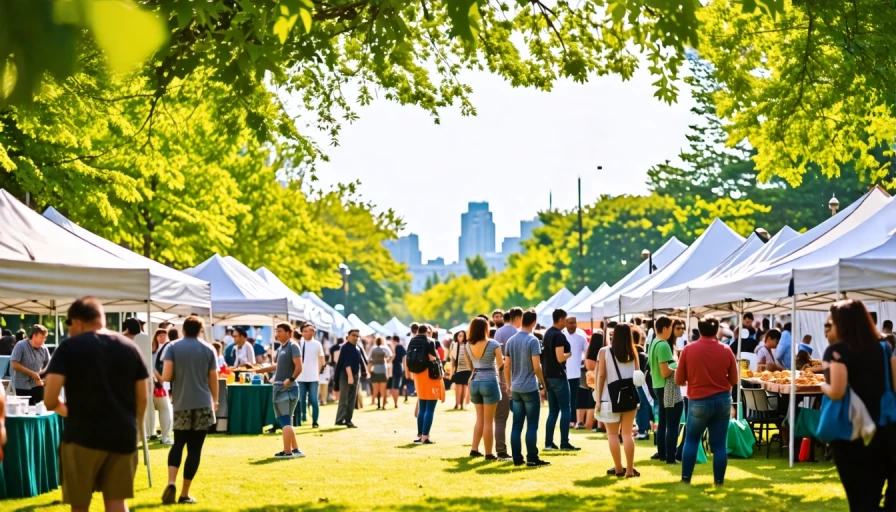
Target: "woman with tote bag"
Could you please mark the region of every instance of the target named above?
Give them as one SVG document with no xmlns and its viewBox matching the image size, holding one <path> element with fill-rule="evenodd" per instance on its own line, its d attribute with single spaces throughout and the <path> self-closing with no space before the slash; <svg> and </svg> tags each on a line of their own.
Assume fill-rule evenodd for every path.
<svg viewBox="0 0 896 512">
<path fill-rule="evenodd" d="M 639 472 L 634 469 L 634 461 L 635 447 L 632 435 L 632 428 L 640 400 L 637 391 L 636 377 L 638 373 L 642 385 L 645 377 L 639 367 L 639 362 L 633 341 L 631 325 L 621 322 L 615 327 L 609 346 L 601 349 L 596 389 L 599 394 L 600 399 L 597 403 L 595 412 L 598 419 L 606 425 L 608 441 L 615 465 L 615 476 L 630 478 L 640 476 Z M 620 433 L 623 440 L 626 459 L 626 468 L 622 467 L 619 441 Z"/>
</svg>

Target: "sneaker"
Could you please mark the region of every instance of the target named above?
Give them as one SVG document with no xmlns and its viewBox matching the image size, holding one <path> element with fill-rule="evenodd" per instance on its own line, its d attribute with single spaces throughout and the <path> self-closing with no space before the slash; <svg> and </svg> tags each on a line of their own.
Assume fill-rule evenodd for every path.
<svg viewBox="0 0 896 512">
<path fill-rule="evenodd" d="M 549 462 L 544 460 L 538 459 L 538 460 L 526 463 L 527 468 L 528 467 L 544 467 L 549 466 L 552 464 Z"/>
<path fill-rule="evenodd" d="M 643 433 L 645 434 L 640 434 L 636 436 L 635 435 L 635 439 L 641 441 L 650 439 L 649 434 L 650 433 Z"/>
<path fill-rule="evenodd" d="M 544 451 L 558 451 L 561 449 L 554 444 L 552 443 L 545 446 Z"/>
<path fill-rule="evenodd" d="M 166 445 L 173 445 L 174 443 L 174 441 L 169 438 L 162 438 L 160 441 L 161 444 Z"/>
<path fill-rule="evenodd" d="M 571 446 L 573 445 L 568 444 L 560 447 L 560 451 L 580 451 L 581 449 L 582 448 Z"/>
<path fill-rule="evenodd" d="M 485 460 L 488 461 L 498 461 L 498 458 L 493 454 L 487 454 L 489 455 L 485 455 Z"/>
<path fill-rule="evenodd" d="M 151 435 L 148 440 L 152 441 L 160 439 L 159 438 L 159 436 L 157 435 Z"/>
<path fill-rule="evenodd" d="M 424 444 L 430 445 L 435 444 L 434 442 L 429 439 L 427 439 L 421 443 Z"/>
<path fill-rule="evenodd" d="M 269 428 L 271 429 L 266 430 L 266 433 L 271 434 L 276 434 L 277 430 L 277 428 L 275 427 Z"/>
<path fill-rule="evenodd" d="M 654 454 L 649 458 L 652 460 L 661 460 L 661 457 L 659 453 L 658 452 Z"/>
<path fill-rule="evenodd" d="M 285 458 L 291 458 L 292 454 L 291 453 L 287 453 L 283 451 L 282 451 L 275 453 L 274 458 L 282 459 Z"/>
<path fill-rule="evenodd" d="M 358 427 L 351 422 L 347 422 L 346 421 L 345 426 L 350 429 L 352 428 L 356 428 Z"/>
<path fill-rule="evenodd" d="M 585 424 L 583 423 L 577 423 L 574 428 L 576 430 L 582 430 L 585 428 Z"/>
<path fill-rule="evenodd" d="M 473 458 L 483 457 L 482 456 L 484 455 L 482 453 L 475 450 L 471 450 L 469 456 Z"/>
<path fill-rule="evenodd" d="M 525 465 L 526 463 L 522 461 L 516 462 L 518 461 L 514 461 L 514 466 L 517 467 Z"/>
<path fill-rule="evenodd" d="M 306 456 L 300 449 L 294 449 L 292 452 L 292 457 L 295 458 L 302 458 Z"/>
<path fill-rule="evenodd" d="M 186 496 L 188 497 L 180 497 L 177 502 L 179 504 L 195 504 L 197 503 L 195 499 L 190 496 Z"/>
<path fill-rule="evenodd" d="M 497 456 L 497 460 L 503 462 L 511 461 L 513 460 L 511 456 L 509 454 L 505 453 L 498 453 Z"/>
<path fill-rule="evenodd" d="M 420 438 L 416 438 L 413 442 L 415 444 L 422 444 L 423 442 L 424 441 Z"/>
<path fill-rule="evenodd" d="M 172 484 L 168 484 L 164 490 L 162 496 L 162 503 L 167 505 L 170 504 L 174 504 L 176 500 L 176 487 Z"/>
<path fill-rule="evenodd" d="M 319 424 L 315 422 L 314 424 L 313 422 L 312 428 L 319 428 Z"/>
<path fill-rule="evenodd" d="M 607 470 L 606 474 L 609 475 L 617 475 L 615 467 L 611 467 L 611 468 Z"/>
</svg>

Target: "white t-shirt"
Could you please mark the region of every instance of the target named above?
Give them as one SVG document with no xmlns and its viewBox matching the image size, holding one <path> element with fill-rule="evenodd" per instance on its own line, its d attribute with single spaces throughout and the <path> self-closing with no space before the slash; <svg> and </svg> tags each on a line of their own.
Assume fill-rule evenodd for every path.
<svg viewBox="0 0 896 512">
<path fill-rule="evenodd" d="M 253 347 L 248 341 L 241 346 L 243 347 L 234 346 L 235 366 L 238 366 L 244 363 L 255 364 L 255 357 Z"/>
<path fill-rule="evenodd" d="M 565 361 L 566 369 L 567 379 L 572 379 L 581 378 L 581 366 L 586 348 L 588 343 L 583 330 L 577 329 L 572 335 L 565 329 L 562 331 L 570 345 L 571 351 L 571 357 Z"/>
<path fill-rule="evenodd" d="M 323 348 L 320 342 L 313 339 L 307 342 L 304 339 L 297 342 L 303 355 L 303 369 L 297 380 L 300 382 L 319 382 L 319 358 L 323 356 Z"/>
<path fill-rule="evenodd" d="M 226 366 L 226 362 L 224 356 L 222 355 L 218 355 L 217 358 L 217 365 L 219 369 L 223 366 Z"/>
</svg>

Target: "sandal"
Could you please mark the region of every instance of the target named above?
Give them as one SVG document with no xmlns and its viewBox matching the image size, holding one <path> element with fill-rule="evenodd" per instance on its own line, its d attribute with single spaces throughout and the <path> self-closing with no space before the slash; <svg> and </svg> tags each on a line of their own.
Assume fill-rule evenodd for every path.
<svg viewBox="0 0 896 512">
<path fill-rule="evenodd" d="M 639 477 L 641 476 L 639 472 L 637 470 L 633 470 L 633 474 L 631 475 L 625 475 L 625 478 L 632 478 Z"/>
</svg>

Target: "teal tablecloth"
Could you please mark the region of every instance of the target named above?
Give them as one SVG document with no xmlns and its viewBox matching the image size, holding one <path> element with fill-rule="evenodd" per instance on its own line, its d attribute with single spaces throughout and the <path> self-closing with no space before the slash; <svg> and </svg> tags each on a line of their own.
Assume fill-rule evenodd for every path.
<svg viewBox="0 0 896 512">
<path fill-rule="evenodd" d="M 273 390 L 270 384 L 260 385 L 227 385 L 228 421 L 228 434 L 262 434 L 265 426 L 276 424 L 273 408 Z"/>
<path fill-rule="evenodd" d="M 56 489 L 60 486 L 58 450 L 63 426 L 63 418 L 53 413 L 41 416 L 11 416 L 6 419 L 7 442 L 3 449 L 3 461 L 0 465 L 0 498 L 10 498 L 33 497 Z"/>
</svg>

